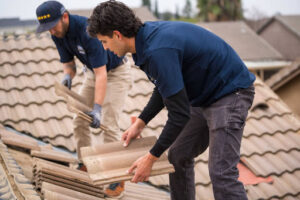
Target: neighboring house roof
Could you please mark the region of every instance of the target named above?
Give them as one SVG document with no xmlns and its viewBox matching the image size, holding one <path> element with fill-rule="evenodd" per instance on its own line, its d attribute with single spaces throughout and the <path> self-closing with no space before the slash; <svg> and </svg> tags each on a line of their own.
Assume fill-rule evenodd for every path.
<svg viewBox="0 0 300 200">
<path fill-rule="evenodd" d="M 20 131 L 24 131 L 38 138 L 42 138 L 54 145 L 62 146 L 71 150 L 75 149 L 72 127 L 72 115 L 67 109 L 64 100 L 55 94 L 53 85 L 55 81 L 60 81 L 62 74 L 62 67 L 59 61 L 57 52 L 48 34 L 43 34 L 39 36 L 33 35 L 16 37 L 0 38 L 0 95 L 1 99 L 0 110 L 0 123 L 11 126 Z M 246 186 L 249 199 L 297 198 L 300 194 L 300 122 L 274 92 L 258 79 L 255 84 L 256 90 L 255 101 L 247 119 L 241 151 L 241 160 L 256 176 L 267 177 L 271 176 L 274 184 L 264 183 Z M 146 104 L 153 90 L 153 86 L 142 71 L 132 66 L 133 86 L 125 103 L 125 109 L 119 121 L 123 131 L 131 124 L 131 116 L 137 116 Z M 208 158 L 208 151 L 197 158 L 195 166 L 197 199 L 213 199 L 211 183 L 209 178 L 207 166 Z M 167 119 L 167 112 L 164 108 L 159 115 L 150 122 L 143 132 L 143 136 L 159 135 Z M 168 187 L 168 175 L 151 177 L 151 183 L 160 187 Z M 80 73 L 74 80 L 73 90 L 77 91 L 80 86 L 79 82 L 84 76 Z M 98 137 L 98 133 L 94 131 L 93 137 Z"/>
<path fill-rule="evenodd" d="M 263 61 L 282 60 L 283 56 L 262 38 L 257 35 L 245 22 L 241 21 L 231 21 L 229 22 L 219 22 L 199 23 L 199 25 L 205 28 L 219 36 L 232 46 L 239 55 L 244 61 Z"/>
<path fill-rule="evenodd" d="M 270 18 L 261 18 L 263 19 L 251 20 L 245 20 L 245 21 L 249 27 L 251 27 L 256 33 L 268 20 L 269 22 Z"/>
<path fill-rule="evenodd" d="M 9 27 L 30 26 L 39 24 L 37 20 L 21 20 L 18 18 L 0 18 L 0 28 Z"/>
<path fill-rule="evenodd" d="M 293 33 L 300 39 L 300 22 L 299 24 L 300 19 L 300 15 L 286 15 L 284 16 L 280 15 L 276 15 L 268 20 L 260 29 L 258 29 L 257 33 L 259 34 L 265 30 L 269 25 L 275 21 L 275 20 L 279 22 L 283 25 L 289 30 Z"/>
<path fill-rule="evenodd" d="M 141 20 L 142 22 L 149 21 L 157 21 L 157 19 L 146 6 L 141 6 L 143 7 L 136 8 L 132 8 L 132 9 L 135 13 Z M 76 10 L 69 10 L 71 14 L 73 14 L 87 17 L 89 18 L 91 16 L 93 9 L 80 9 Z"/>
<path fill-rule="evenodd" d="M 133 8 L 133 10 L 138 17 L 143 21 L 141 22 L 150 21 L 156 21 L 158 20 L 152 13 L 148 8 L 149 7 L 144 6 L 143 7 L 137 8 Z"/>
<path fill-rule="evenodd" d="M 292 65 L 282 69 L 272 76 L 266 81 L 266 84 L 275 91 L 288 82 L 294 78 L 300 75 L 300 59 L 299 61 L 295 61 Z"/>
</svg>

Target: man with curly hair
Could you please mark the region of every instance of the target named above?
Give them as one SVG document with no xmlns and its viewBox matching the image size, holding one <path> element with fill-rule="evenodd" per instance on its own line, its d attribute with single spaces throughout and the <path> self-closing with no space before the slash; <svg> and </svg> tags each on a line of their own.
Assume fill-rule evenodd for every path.
<svg viewBox="0 0 300 200">
<path fill-rule="evenodd" d="M 228 199 L 233 200 L 239 200 L 248 199 L 242 183 L 238 181 L 239 173 L 237 167 L 240 157 L 240 148 L 243 131 L 248 111 L 252 104 L 254 96 L 254 89 L 253 84 L 255 77 L 247 68 L 233 49 L 222 39 L 210 32 L 199 26 L 182 22 L 147 22 L 143 24 L 125 4 L 115 1 L 108 1 L 98 5 L 89 19 L 88 31 L 90 35 L 99 39 L 105 48 L 114 52 L 119 56 L 123 56 L 128 52 L 132 53 L 135 63 L 144 71 L 155 86 L 152 96 L 148 103 L 135 122 L 123 134 L 124 146 L 128 145 L 131 139 L 138 137 L 147 123 L 160 112 L 164 106 L 168 111 L 168 119 L 156 143 L 147 154 L 143 156 L 133 163 L 128 172 L 134 174 L 131 182 L 138 182 L 147 181 L 154 163 L 162 153 L 170 147 L 168 155 L 169 160 L 174 166 L 176 172 L 169 175 L 171 194 L 171 199 L 186 200 L 195 199 L 194 166 L 194 158 L 206 150 L 209 145 L 209 171 L 215 199 L 220 200 Z"/>
</svg>

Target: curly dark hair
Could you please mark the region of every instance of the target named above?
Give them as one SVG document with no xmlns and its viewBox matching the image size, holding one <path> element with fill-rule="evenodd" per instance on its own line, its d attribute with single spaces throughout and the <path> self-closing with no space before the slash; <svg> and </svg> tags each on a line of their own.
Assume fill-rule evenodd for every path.
<svg viewBox="0 0 300 200">
<path fill-rule="evenodd" d="M 101 3 L 94 9 L 92 14 L 88 20 L 88 26 L 87 31 L 91 37 L 96 37 L 97 34 L 100 34 L 106 36 L 112 37 L 113 31 L 117 30 L 121 33 L 126 37 L 133 37 L 137 35 L 139 29 L 142 25 L 141 20 L 135 16 L 134 12 L 128 7 L 124 4 L 120 2 L 112 0 Z"/>
</svg>

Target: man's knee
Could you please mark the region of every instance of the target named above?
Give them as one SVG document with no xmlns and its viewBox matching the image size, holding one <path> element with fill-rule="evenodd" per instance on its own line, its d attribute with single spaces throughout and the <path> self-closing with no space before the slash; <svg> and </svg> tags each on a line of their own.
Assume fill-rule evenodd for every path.
<svg viewBox="0 0 300 200">
<path fill-rule="evenodd" d="M 175 166 L 186 167 L 193 167 L 194 165 L 194 161 L 191 155 L 186 155 L 183 151 L 176 148 L 172 148 L 172 146 L 169 150 L 168 154 L 168 158 L 169 162 Z"/>
<path fill-rule="evenodd" d="M 168 152 L 168 159 L 171 164 L 175 164 L 176 158 L 175 152 L 174 148 L 170 148 Z"/>
<path fill-rule="evenodd" d="M 73 120 L 73 128 L 75 129 L 79 129 L 77 128 L 83 127 L 87 129 L 89 128 L 90 123 L 87 121 L 81 118 L 76 116 Z"/>
</svg>

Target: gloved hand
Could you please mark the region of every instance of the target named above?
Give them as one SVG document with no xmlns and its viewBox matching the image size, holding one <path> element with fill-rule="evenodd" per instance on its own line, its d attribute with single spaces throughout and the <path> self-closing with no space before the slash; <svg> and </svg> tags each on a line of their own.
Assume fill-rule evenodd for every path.
<svg viewBox="0 0 300 200">
<path fill-rule="evenodd" d="M 87 113 L 87 116 L 88 114 L 91 118 L 92 116 L 92 121 L 90 125 L 93 128 L 99 128 L 100 126 L 101 112 L 102 108 L 101 105 L 95 103 L 92 111 Z"/>
<path fill-rule="evenodd" d="M 65 75 L 61 83 L 62 84 L 68 88 L 70 91 L 71 89 L 72 83 L 72 79 L 70 75 L 71 74 L 65 74 Z"/>
</svg>

